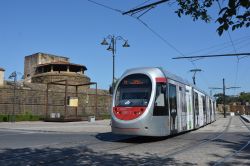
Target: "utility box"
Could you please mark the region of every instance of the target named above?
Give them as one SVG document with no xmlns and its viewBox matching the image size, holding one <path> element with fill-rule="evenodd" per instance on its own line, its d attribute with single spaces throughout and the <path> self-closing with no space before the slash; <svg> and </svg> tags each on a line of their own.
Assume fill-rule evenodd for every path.
<svg viewBox="0 0 250 166">
<path fill-rule="evenodd" d="M 60 118 L 60 113 L 51 113 L 50 116 L 50 118 Z"/>
<path fill-rule="evenodd" d="M 89 122 L 95 122 L 95 116 L 89 116 L 88 119 Z"/>
<path fill-rule="evenodd" d="M 78 97 L 72 97 L 68 96 L 67 99 L 67 106 L 74 107 L 78 107 Z"/>
</svg>

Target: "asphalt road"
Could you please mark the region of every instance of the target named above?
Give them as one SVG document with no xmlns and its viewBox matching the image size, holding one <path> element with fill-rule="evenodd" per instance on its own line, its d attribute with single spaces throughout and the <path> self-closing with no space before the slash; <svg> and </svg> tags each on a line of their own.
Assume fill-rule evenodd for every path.
<svg viewBox="0 0 250 166">
<path fill-rule="evenodd" d="M 148 165 L 236 165 L 250 165 L 250 127 L 249 123 L 245 123 L 238 117 L 219 118 L 215 123 L 214 123 L 194 131 L 172 137 L 159 138 L 127 136 L 115 135 L 109 132 L 77 132 L 35 131 L 7 129 L 0 129 L 0 165 L 58 165 Z"/>
</svg>

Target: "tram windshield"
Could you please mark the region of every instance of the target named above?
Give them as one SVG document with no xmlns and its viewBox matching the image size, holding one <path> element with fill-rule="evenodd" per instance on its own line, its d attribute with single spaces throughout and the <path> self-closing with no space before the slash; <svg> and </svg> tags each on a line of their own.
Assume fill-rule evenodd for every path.
<svg viewBox="0 0 250 166">
<path fill-rule="evenodd" d="M 137 106 L 147 106 L 151 95 L 152 85 L 151 81 L 149 77 L 143 74 L 134 74 L 126 77 L 121 81 L 117 89 L 115 101 L 115 106 L 122 106 L 126 107 Z"/>
</svg>

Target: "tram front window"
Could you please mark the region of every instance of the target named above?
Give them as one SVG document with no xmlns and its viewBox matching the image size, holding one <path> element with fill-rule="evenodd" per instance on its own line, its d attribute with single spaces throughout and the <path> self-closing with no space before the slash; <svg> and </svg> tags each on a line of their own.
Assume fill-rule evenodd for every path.
<svg viewBox="0 0 250 166">
<path fill-rule="evenodd" d="M 115 106 L 132 107 L 130 106 L 139 107 L 146 107 L 148 104 L 151 94 L 152 85 L 150 80 L 148 76 L 141 74 L 134 74 L 126 77 L 121 81 L 117 89 L 115 101 Z"/>
</svg>

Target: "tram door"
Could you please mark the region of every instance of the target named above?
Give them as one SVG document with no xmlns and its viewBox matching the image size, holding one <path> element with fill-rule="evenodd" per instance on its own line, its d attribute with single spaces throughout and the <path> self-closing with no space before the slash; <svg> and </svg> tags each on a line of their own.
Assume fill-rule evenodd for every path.
<svg viewBox="0 0 250 166">
<path fill-rule="evenodd" d="M 206 96 L 202 96 L 203 110 L 203 125 L 206 125 L 207 123 L 207 111 L 206 100 Z"/>
<path fill-rule="evenodd" d="M 177 104 L 178 113 L 177 111 L 178 123 L 178 131 L 186 131 L 187 129 L 187 112 L 185 98 L 186 100 L 185 95 L 185 87 L 183 85 L 179 84 L 179 88 L 177 88 L 177 97 L 178 101 L 177 99 L 178 106 Z"/>
<path fill-rule="evenodd" d="M 195 90 L 193 94 L 193 99 L 194 113 L 194 127 L 197 128 L 199 127 L 199 103 L 198 94 Z"/>
<path fill-rule="evenodd" d="M 177 98 L 176 85 L 172 84 L 169 84 L 169 99 L 170 115 L 170 128 L 171 134 L 177 133 L 178 129 L 177 126 L 178 122 L 177 113 Z"/>
<path fill-rule="evenodd" d="M 209 101 L 209 108 L 210 120 L 210 124 L 212 121 L 212 103 L 210 98 Z"/>
</svg>

